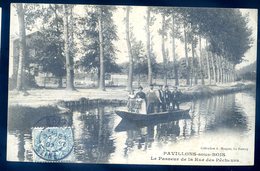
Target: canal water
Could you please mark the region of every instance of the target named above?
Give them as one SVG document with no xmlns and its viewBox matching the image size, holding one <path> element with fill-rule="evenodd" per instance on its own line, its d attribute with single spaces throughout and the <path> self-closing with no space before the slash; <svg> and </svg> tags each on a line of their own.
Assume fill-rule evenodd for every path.
<svg viewBox="0 0 260 171">
<path fill-rule="evenodd" d="M 151 123 L 139 124 L 141 123 L 133 123 L 123 120 L 113 112 L 116 110 L 122 109 L 125 107 L 102 106 L 90 109 L 81 108 L 75 109 L 70 113 L 63 114 L 69 120 L 69 124 L 73 129 L 74 142 L 73 157 L 67 162 L 84 163 L 151 163 L 155 164 L 161 161 L 151 161 L 151 156 L 159 153 L 163 156 L 163 153 L 184 150 L 188 151 L 193 149 L 198 150 L 210 148 L 225 148 L 237 146 L 241 143 L 244 143 L 245 147 L 254 147 L 255 115 L 255 96 L 254 92 L 241 92 L 239 93 L 217 96 L 196 100 L 182 104 L 181 107 L 185 108 L 190 107 L 190 118 L 184 117 L 177 120 L 158 121 Z M 20 109 L 14 109 L 9 113 L 8 130 L 8 145 L 7 156 L 8 160 L 17 161 L 34 161 L 32 134 L 33 127 L 40 127 L 43 125 L 37 125 L 37 121 L 42 117 L 47 117 L 52 113 L 52 109 L 49 111 L 43 109 L 38 113 L 36 108 L 32 111 Z M 251 152 L 255 149 L 246 149 Z"/>
</svg>

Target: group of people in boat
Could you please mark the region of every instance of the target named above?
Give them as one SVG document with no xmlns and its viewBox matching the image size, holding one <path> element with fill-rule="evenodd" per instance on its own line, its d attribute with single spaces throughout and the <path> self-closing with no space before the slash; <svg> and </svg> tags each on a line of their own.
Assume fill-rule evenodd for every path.
<svg viewBox="0 0 260 171">
<path fill-rule="evenodd" d="M 144 92 L 143 91 L 143 87 L 141 86 L 138 87 L 138 92 L 136 93 L 132 90 L 129 95 L 127 107 L 128 107 L 128 111 L 131 112 L 142 114 L 156 113 L 165 112 L 171 110 L 179 110 L 179 106 L 181 101 L 182 92 L 178 89 L 177 85 L 171 92 L 168 85 L 163 86 L 159 84 L 159 89 L 155 90 L 153 84 L 151 84 L 149 89 L 146 93 Z"/>
</svg>

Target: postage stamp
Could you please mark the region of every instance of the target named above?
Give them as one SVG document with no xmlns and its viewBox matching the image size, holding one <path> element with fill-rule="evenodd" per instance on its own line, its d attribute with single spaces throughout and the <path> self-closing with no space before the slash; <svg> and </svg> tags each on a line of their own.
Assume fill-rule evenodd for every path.
<svg viewBox="0 0 260 171">
<path fill-rule="evenodd" d="M 64 159 L 68 159 L 68 155 L 69 157 L 73 152 L 74 143 L 73 132 L 69 119 L 63 116 L 46 116 L 37 121 L 33 127 L 32 128 L 32 141 L 34 157 L 34 161 L 38 162 L 55 161 L 60 161 Z"/>
<path fill-rule="evenodd" d="M 72 128 L 68 127 L 48 127 L 46 128 L 33 128 L 32 134 L 33 140 L 33 148 L 34 152 L 37 156 L 36 158 L 35 156 L 35 161 L 40 161 L 36 159 L 38 157 L 44 160 L 49 161 L 57 161 L 61 160 L 65 158 L 72 152 L 73 148 L 73 133 Z"/>
</svg>

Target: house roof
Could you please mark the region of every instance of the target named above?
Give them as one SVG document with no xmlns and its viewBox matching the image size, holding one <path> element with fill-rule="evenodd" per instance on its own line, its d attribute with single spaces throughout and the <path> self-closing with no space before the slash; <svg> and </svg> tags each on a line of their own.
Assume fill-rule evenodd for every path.
<svg viewBox="0 0 260 171">
<path fill-rule="evenodd" d="M 26 37 L 29 38 L 39 34 L 40 33 L 42 32 L 40 31 L 36 31 L 26 34 Z M 11 41 L 14 42 L 19 40 L 19 36 L 15 35 L 16 36 L 11 36 Z"/>
</svg>

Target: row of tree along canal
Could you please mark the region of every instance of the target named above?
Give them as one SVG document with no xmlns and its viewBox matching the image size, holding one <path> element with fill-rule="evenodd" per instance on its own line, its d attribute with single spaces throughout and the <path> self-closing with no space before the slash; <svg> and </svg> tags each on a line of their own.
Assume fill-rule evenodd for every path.
<svg viewBox="0 0 260 171">
<path fill-rule="evenodd" d="M 88 74 L 94 73 L 98 76 L 98 88 L 105 91 L 105 77 L 107 73 L 118 72 L 123 72 L 128 73 L 128 81 L 127 86 L 128 90 L 132 90 L 134 78 L 136 74 L 140 83 L 140 75 L 146 75 L 148 84 L 152 83 L 155 76 L 162 78 L 167 85 L 167 79 L 171 78 L 175 78 L 175 85 L 179 85 L 179 78 L 186 78 L 186 85 L 205 84 L 205 79 L 207 79 L 206 84 L 231 82 L 235 80 L 235 66 L 243 61 L 243 57 L 245 53 L 251 46 L 252 41 L 251 36 L 252 32 L 248 25 L 248 16 L 242 14 L 240 10 L 236 9 L 183 8 L 155 7 L 146 7 L 145 21 L 146 41 L 146 49 L 141 41 L 137 41 L 131 20 L 131 13 L 135 12 L 135 7 L 97 6 L 84 6 L 85 14 L 80 16 L 74 12 L 79 8 L 77 5 L 42 4 L 24 4 L 20 3 L 14 5 L 16 9 L 19 23 L 19 63 L 16 81 L 15 83 L 17 90 L 23 90 L 27 87 L 26 83 L 32 86 L 33 77 L 30 74 L 30 64 L 35 64 L 41 68 L 41 72 L 50 73 L 59 79 L 59 87 L 62 87 L 62 78 L 66 76 L 66 88 L 69 90 L 75 90 L 74 83 L 74 70 L 83 70 Z M 120 8 L 125 9 L 125 32 L 129 61 L 125 64 L 120 65 L 116 63 L 116 54 L 119 48 L 113 43 L 119 39 L 114 16 Z M 26 31 L 30 30 L 37 22 L 42 22 L 41 35 L 45 39 L 37 39 L 33 45 L 36 50 L 33 58 L 26 52 L 29 48 L 26 44 Z M 162 63 L 155 62 L 158 55 L 155 53 L 154 48 L 153 32 L 151 30 L 156 20 L 160 20 L 161 27 L 158 29 L 158 33 L 161 37 L 161 53 L 163 58 Z M 185 58 L 177 57 L 176 48 L 176 40 L 184 43 Z M 171 48 L 166 48 L 166 42 L 169 38 L 172 44 Z M 80 54 L 80 58 L 76 61 L 75 56 Z"/>
</svg>

